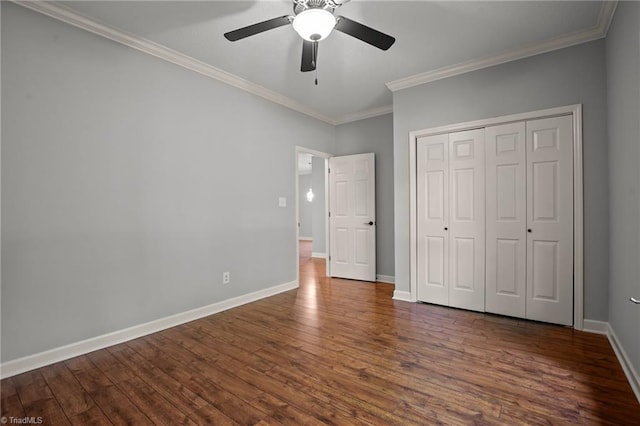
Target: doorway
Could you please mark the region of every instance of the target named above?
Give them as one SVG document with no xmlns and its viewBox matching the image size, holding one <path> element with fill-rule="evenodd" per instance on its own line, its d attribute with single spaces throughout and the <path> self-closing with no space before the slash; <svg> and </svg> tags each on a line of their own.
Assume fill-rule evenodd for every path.
<svg viewBox="0 0 640 426">
<path fill-rule="evenodd" d="M 329 250 L 328 227 L 328 159 L 331 154 L 297 146 L 296 151 L 296 173 L 295 177 L 296 187 L 296 255 L 298 283 L 300 279 L 300 260 L 302 253 L 307 258 L 327 259 Z M 330 277 L 329 262 L 326 262 L 325 274 Z"/>
</svg>

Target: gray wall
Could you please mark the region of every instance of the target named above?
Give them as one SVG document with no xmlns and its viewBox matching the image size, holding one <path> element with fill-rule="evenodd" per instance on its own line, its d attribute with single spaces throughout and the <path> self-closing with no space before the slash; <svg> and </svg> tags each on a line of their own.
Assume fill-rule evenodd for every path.
<svg viewBox="0 0 640 426">
<path fill-rule="evenodd" d="M 313 221 L 313 214 L 312 203 L 307 200 L 306 195 L 309 189 L 312 188 L 312 174 L 300 174 L 298 180 L 299 178 L 299 220 L 300 224 L 299 233 L 299 238 L 310 239 L 313 237 L 312 229 Z"/>
<path fill-rule="evenodd" d="M 628 299 L 632 296 L 640 299 L 640 112 L 640 2 L 619 2 L 606 42 L 606 51 L 608 107 L 610 194 L 610 249 L 609 253 L 610 271 L 609 322 L 624 348 L 636 371 L 640 373 L 640 306 L 633 305 Z"/>
<path fill-rule="evenodd" d="M 609 273 L 608 250 L 608 178 L 604 41 L 600 40 L 426 84 L 394 93 L 394 154 L 396 290 L 409 292 L 409 166 L 408 135 L 410 131 L 450 124 L 579 103 L 583 104 L 584 161 L 585 317 L 594 320 L 608 320 L 608 281 Z"/>
<path fill-rule="evenodd" d="M 312 205 L 312 236 L 313 240 L 312 249 L 313 253 L 319 255 L 326 255 L 326 224 L 325 176 L 325 158 L 313 156 L 312 159 L 312 186 L 315 196 Z"/>
<path fill-rule="evenodd" d="M 295 146 L 302 139 L 308 148 L 331 153 L 335 139 L 335 128 L 262 99 L 7 2 L 2 2 L 2 307 L 2 362 L 107 333 L 296 279 Z M 231 284 L 221 285 L 222 271 L 231 271 Z M 279 196 L 287 197 L 287 208 L 278 208 Z"/>
<path fill-rule="evenodd" d="M 390 114 L 336 126 L 336 142 L 335 155 L 345 155 L 374 152 L 376 159 L 376 217 L 377 227 L 376 231 L 377 249 L 377 274 L 389 276 L 395 276 L 394 258 L 394 189 L 393 184 L 394 174 L 393 116 Z"/>
</svg>

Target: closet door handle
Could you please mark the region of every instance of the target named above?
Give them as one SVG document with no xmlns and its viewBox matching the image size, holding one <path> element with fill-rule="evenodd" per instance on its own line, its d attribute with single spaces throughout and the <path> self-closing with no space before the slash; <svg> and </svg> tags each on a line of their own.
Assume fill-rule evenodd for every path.
<svg viewBox="0 0 640 426">
<path fill-rule="evenodd" d="M 444 227 L 444 230 L 447 231 L 448 229 L 448 227 Z"/>
<path fill-rule="evenodd" d="M 630 297 L 630 299 L 629 300 L 635 304 L 640 304 L 640 300 L 633 298 L 635 297 Z"/>
<path fill-rule="evenodd" d="M 529 233 L 532 233 L 532 229 L 527 229 L 528 234 Z"/>
</svg>

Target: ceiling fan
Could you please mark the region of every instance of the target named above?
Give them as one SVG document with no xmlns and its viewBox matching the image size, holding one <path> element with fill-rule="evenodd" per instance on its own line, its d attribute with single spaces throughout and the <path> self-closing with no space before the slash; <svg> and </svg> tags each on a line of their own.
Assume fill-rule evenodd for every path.
<svg viewBox="0 0 640 426">
<path fill-rule="evenodd" d="M 294 14 L 282 16 L 254 24 L 225 33 L 224 37 L 230 41 L 235 41 L 273 29 L 291 24 L 296 32 L 303 38 L 301 72 L 313 71 L 316 69 L 318 50 L 318 42 L 324 39 L 335 29 L 383 50 L 389 49 L 395 43 L 395 38 L 367 26 L 344 17 L 333 15 L 336 9 L 350 0 L 293 0 Z"/>
</svg>

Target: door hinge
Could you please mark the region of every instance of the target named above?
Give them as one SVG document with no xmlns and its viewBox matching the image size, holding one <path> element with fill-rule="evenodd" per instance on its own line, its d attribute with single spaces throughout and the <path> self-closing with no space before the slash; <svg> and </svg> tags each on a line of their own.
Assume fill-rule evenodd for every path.
<svg viewBox="0 0 640 426">
<path fill-rule="evenodd" d="M 328 216 L 331 217 L 331 212 L 330 213 L 329 211 Z"/>
</svg>

